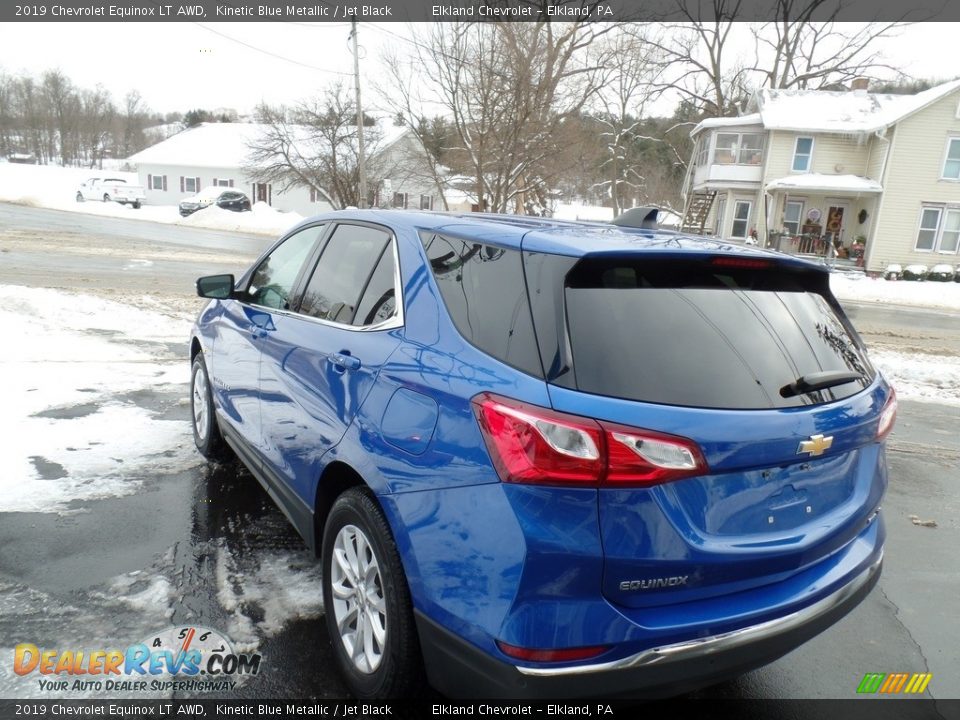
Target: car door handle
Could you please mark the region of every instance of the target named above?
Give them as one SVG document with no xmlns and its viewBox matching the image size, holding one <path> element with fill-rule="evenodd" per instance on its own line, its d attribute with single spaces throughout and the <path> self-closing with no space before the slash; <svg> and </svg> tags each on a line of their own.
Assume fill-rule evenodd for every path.
<svg viewBox="0 0 960 720">
<path fill-rule="evenodd" d="M 335 366 L 343 370 L 358 370 L 361 366 L 361 361 L 357 358 L 353 356 L 347 351 L 340 351 L 342 352 L 330 354 L 329 358 L 330 362 Z"/>
</svg>

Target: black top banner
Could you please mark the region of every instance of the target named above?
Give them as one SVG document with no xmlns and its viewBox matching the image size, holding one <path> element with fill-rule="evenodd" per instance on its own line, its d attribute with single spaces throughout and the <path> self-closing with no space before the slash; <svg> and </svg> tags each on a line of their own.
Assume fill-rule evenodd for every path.
<svg viewBox="0 0 960 720">
<path fill-rule="evenodd" d="M 233 22 L 293 21 L 308 22 L 341 22 L 352 19 L 370 22 L 457 22 L 553 22 L 576 21 L 616 22 L 677 22 L 721 19 L 753 22 L 774 19 L 778 0 L 382 0 L 261 0 L 254 2 L 239 0 L 199 0 L 189 3 L 168 3 L 161 0 L 38 0 L 34 2 L 13 3 L 5 2 L 0 5 L 0 22 Z M 918 0 L 908 3 L 897 0 L 804 0 L 798 9 L 814 21 L 862 22 L 873 21 L 960 21 L 960 0 Z"/>
</svg>

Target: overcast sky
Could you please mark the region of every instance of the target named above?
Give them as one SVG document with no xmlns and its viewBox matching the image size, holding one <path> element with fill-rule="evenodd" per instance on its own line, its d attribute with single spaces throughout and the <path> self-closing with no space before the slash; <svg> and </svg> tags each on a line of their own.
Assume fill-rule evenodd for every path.
<svg viewBox="0 0 960 720">
<path fill-rule="evenodd" d="M 102 83 L 119 101 L 129 89 L 138 89 L 150 108 L 160 112 L 198 108 L 233 108 L 244 114 L 259 102 L 292 102 L 313 94 L 337 78 L 352 86 L 352 57 L 348 46 L 349 24 L 334 23 L 126 23 L 0 23 L 0 68 L 9 72 L 25 71 L 37 75 L 49 68 L 60 68 L 83 88 Z M 898 38 L 888 40 L 882 48 L 890 64 L 915 77 L 951 78 L 960 75 L 960 54 L 955 51 L 960 23 L 929 23 L 904 28 Z M 402 45 L 412 36 L 411 27 L 400 23 L 375 24 L 360 23 L 361 67 L 364 83 L 380 78 L 381 48 Z"/>
</svg>

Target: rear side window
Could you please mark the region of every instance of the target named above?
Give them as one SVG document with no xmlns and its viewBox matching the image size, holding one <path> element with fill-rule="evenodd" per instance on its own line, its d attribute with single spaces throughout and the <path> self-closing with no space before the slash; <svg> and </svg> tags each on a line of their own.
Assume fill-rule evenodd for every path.
<svg viewBox="0 0 960 720">
<path fill-rule="evenodd" d="M 389 250 L 390 236 L 384 231 L 364 226 L 340 224 L 336 229 L 327 243 L 305 290 L 299 312 L 313 317 L 343 324 L 354 324 L 357 307 L 371 280 L 376 274 L 382 256 Z M 390 282 L 392 286 L 393 276 L 391 269 Z"/>
<path fill-rule="evenodd" d="M 423 233 L 422 238 L 432 271 L 447 309 L 460 334 L 469 342 L 493 357 L 532 375 L 543 377 L 526 291 L 521 252 L 430 233 Z"/>
<path fill-rule="evenodd" d="M 577 388 L 587 392 L 640 401 L 683 406 L 738 409 L 778 408 L 827 402 L 852 395 L 870 384 L 875 374 L 861 346 L 837 312 L 802 274 L 775 270 L 716 269 L 703 263 L 598 261 L 585 260 L 572 270 L 565 283 L 565 304 Z M 861 374 L 861 380 L 798 396 L 782 397 L 779 389 L 805 375 L 824 371 L 852 371 Z"/>
</svg>

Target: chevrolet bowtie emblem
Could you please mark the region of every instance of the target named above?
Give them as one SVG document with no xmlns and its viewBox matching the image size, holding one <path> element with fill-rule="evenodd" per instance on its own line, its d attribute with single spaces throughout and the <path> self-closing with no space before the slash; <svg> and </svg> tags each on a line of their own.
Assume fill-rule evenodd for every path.
<svg viewBox="0 0 960 720">
<path fill-rule="evenodd" d="M 796 454 L 807 453 L 811 456 L 819 456 L 832 446 L 833 440 L 833 436 L 825 437 L 821 434 L 811 436 L 809 440 L 801 441 Z"/>
</svg>

